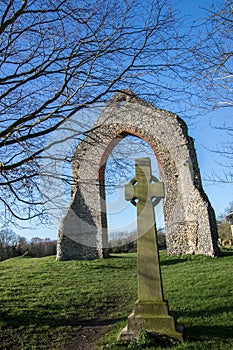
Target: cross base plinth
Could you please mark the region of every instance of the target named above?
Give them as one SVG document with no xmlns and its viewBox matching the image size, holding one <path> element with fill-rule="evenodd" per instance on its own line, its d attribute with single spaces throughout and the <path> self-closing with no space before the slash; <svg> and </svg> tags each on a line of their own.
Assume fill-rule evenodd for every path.
<svg viewBox="0 0 233 350">
<path fill-rule="evenodd" d="M 136 302 L 135 306 L 134 311 L 128 318 L 128 323 L 126 327 L 122 331 L 120 334 L 120 340 L 131 340 L 136 339 L 139 335 L 141 331 L 146 331 L 149 333 L 155 333 L 161 335 L 165 335 L 172 338 L 182 341 L 182 327 L 176 327 L 176 325 L 173 317 L 168 314 L 168 307 L 166 302 Z"/>
</svg>

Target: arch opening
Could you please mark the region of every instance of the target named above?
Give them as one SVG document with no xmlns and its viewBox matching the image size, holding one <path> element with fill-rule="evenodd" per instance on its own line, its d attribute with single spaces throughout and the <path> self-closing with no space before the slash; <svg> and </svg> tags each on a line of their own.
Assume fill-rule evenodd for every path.
<svg viewBox="0 0 233 350">
<path fill-rule="evenodd" d="M 105 173 L 100 186 L 104 186 L 106 209 L 101 210 L 106 213 L 106 225 L 110 250 L 114 248 L 115 253 L 119 247 L 118 251 L 127 250 L 126 244 L 128 245 L 128 249 L 133 249 L 133 243 L 137 236 L 136 208 L 131 204 L 135 204 L 125 200 L 125 185 L 130 182 L 135 175 L 135 158 L 148 157 L 151 159 L 152 171 L 153 176 L 159 179 L 159 171 L 157 159 L 150 145 L 142 139 L 129 133 L 122 133 L 119 138 L 119 142 L 115 144 L 111 151 L 105 164 Z M 160 238 L 159 242 L 161 246 L 165 247 L 165 236 L 164 223 L 163 204 L 161 200 L 158 205 L 154 207 L 155 212 L 156 224 L 157 230 Z M 154 183 L 154 178 L 152 178 L 150 183 Z M 135 179 L 133 185 L 135 185 L 137 181 Z M 134 202 L 138 202 L 136 198 Z"/>
</svg>

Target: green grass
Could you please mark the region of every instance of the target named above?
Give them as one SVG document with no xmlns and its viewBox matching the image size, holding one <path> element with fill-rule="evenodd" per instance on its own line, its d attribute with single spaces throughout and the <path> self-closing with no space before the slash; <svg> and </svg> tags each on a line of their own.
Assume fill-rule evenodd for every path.
<svg viewBox="0 0 233 350">
<path fill-rule="evenodd" d="M 127 349 L 128 347 L 116 342 L 117 333 L 125 323 L 129 314 L 132 310 L 137 294 L 136 254 L 123 254 L 106 260 L 57 262 L 54 257 L 39 258 L 16 258 L 7 260 L 0 263 L 0 350 L 14 350 L 65 349 L 75 331 L 82 325 L 97 319 L 105 320 L 105 324 L 115 323 L 112 329 L 103 339 L 99 348 L 106 349 Z M 168 300 L 170 309 L 175 315 L 179 322 L 185 326 L 184 342 L 172 348 L 178 350 L 186 349 L 193 350 L 226 350 L 233 349 L 233 276 L 232 272 L 233 260 L 233 250 L 226 250 L 221 258 L 214 258 L 198 256 L 167 257 L 165 252 L 161 252 L 161 264 L 165 299 Z M 131 345 L 131 349 L 147 349 L 146 345 L 139 344 Z M 160 349 L 160 347 L 151 346 L 150 349 Z"/>
</svg>

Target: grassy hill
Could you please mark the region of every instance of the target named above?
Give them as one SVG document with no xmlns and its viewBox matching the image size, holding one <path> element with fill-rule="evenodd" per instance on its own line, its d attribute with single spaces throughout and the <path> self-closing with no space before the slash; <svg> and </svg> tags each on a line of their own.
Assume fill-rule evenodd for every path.
<svg viewBox="0 0 233 350">
<path fill-rule="evenodd" d="M 136 254 L 122 254 L 104 260 L 56 262 L 54 257 L 38 258 L 20 257 L 7 260 L 0 263 L 0 349 L 11 350 L 72 349 L 72 342 L 82 326 L 92 322 L 97 322 L 105 324 L 112 324 L 111 329 L 102 339 L 99 349 L 128 349 L 116 343 L 116 337 L 119 330 L 124 325 L 137 297 Z M 161 262 L 165 299 L 169 301 L 170 310 L 174 312 L 179 322 L 185 326 L 185 341 L 173 348 L 177 350 L 187 349 L 194 350 L 201 349 L 221 350 L 233 349 L 233 250 L 226 250 L 221 258 L 212 258 L 201 256 L 191 256 L 167 257 L 165 251 L 161 252 Z M 138 346 L 138 350 L 147 348 Z"/>
</svg>

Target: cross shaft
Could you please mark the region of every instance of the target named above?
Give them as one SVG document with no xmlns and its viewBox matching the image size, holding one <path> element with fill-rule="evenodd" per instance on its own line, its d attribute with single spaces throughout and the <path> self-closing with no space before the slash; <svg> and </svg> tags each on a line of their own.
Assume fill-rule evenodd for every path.
<svg viewBox="0 0 233 350">
<path fill-rule="evenodd" d="M 157 243 L 156 230 L 154 211 L 154 207 L 160 199 L 164 197 L 164 185 L 151 175 L 151 171 L 150 158 L 140 158 L 135 160 L 136 171 L 136 175 L 125 188 L 125 198 L 137 207 L 137 230 L 138 234 L 137 241 L 138 271 L 138 301 L 162 301 L 163 297 L 161 277 Z"/>
</svg>

